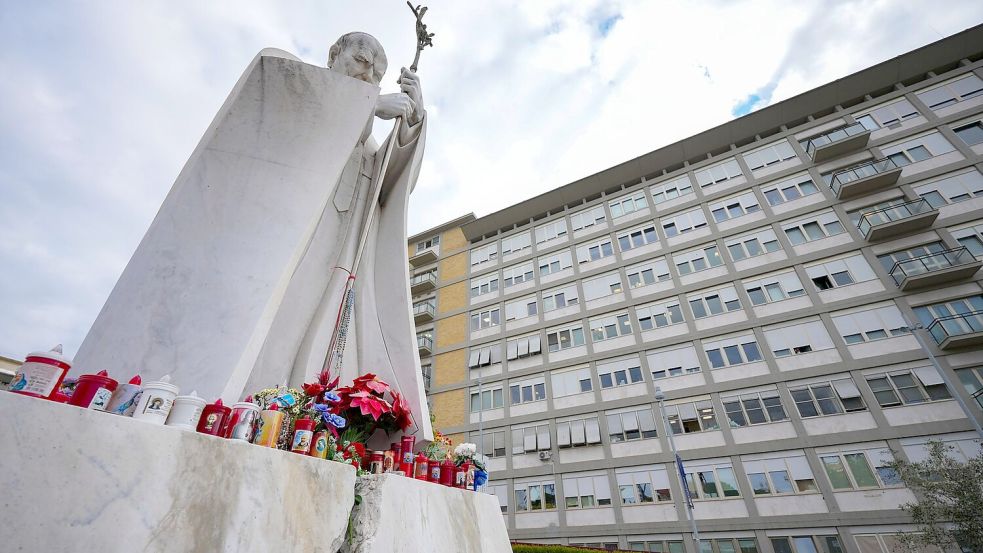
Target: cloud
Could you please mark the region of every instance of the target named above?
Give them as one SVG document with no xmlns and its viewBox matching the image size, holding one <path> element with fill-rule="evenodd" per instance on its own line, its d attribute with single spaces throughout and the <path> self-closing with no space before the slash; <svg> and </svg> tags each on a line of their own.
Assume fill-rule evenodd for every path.
<svg viewBox="0 0 983 553">
<path fill-rule="evenodd" d="M 466 3 L 432 0 L 427 18 L 436 45 L 423 53 L 420 71 L 430 117 L 427 156 L 412 202 L 411 233 L 471 211 L 483 215 L 734 118 L 736 105 L 756 109 L 961 30 L 983 16 L 983 4 L 954 0 L 943 11 L 933 2 L 783 2 L 775 0 L 720 1 L 562 0 Z M 394 0 L 272 3 L 253 1 L 173 2 L 115 0 L 83 4 L 19 3 L 0 15 L 0 61 L 7 77 L 0 82 L 0 258 L 0 301 L 6 310 L 0 324 L 0 354 L 14 357 L 61 341 L 74 353 L 173 181 L 242 70 L 262 47 L 275 46 L 294 52 L 310 63 L 324 63 L 330 43 L 345 31 L 364 29 L 381 39 L 394 69 L 413 58 L 415 39 L 411 16 L 403 3 Z M 384 82 L 384 93 L 397 90 L 391 73 Z M 379 123 L 374 134 L 384 136 L 388 126 Z"/>
</svg>

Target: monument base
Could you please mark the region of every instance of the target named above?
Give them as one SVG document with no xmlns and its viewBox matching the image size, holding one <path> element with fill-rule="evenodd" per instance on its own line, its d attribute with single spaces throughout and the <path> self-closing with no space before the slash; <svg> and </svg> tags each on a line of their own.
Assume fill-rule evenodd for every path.
<svg viewBox="0 0 983 553">
<path fill-rule="evenodd" d="M 358 486 L 361 502 L 355 513 L 356 471 L 348 465 L 253 445 L 0 391 L 0 489 L 4 490 L 0 507 L 0 541 L 5 551 L 129 553 L 133 551 L 189 553 L 294 551 L 336 553 L 343 548 L 351 553 L 400 552 L 511 552 L 497 500 L 491 496 L 390 475 L 363 478 Z M 352 531 L 350 543 L 346 543 L 350 514 Z"/>
</svg>

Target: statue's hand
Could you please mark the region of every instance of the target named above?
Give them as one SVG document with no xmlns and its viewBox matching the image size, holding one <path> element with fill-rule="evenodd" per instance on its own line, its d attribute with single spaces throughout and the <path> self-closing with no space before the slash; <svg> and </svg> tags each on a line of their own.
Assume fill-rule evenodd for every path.
<svg viewBox="0 0 983 553">
<path fill-rule="evenodd" d="M 406 94 L 413 101 L 414 109 L 408 120 L 411 125 L 417 123 L 423 118 L 424 106 L 419 78 L 415 73 L 406 68 L 402 68 L 399 81 L 402 92 Z"/>
<path fill-rule="evenodd" d="M 385 94 L 378 97 L 375 111 L 375 115 L 381 119 L 388 120 L 401 116 L 408 118 L 413 112 L 415 108 L 411 99 L 406 93 L 395 93 L 393 94 Z"/>
</svg>

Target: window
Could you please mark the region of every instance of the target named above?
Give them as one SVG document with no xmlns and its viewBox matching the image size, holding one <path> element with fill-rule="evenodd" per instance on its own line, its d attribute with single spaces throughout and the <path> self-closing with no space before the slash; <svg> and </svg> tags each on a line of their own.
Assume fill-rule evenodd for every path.
<svg viewBox="0 0 983 553">
<path fill-rule="evenodd" d="M 840 544 L 838 537 L 834 536 L 793 536 L 791 537 L 774 537 L 770 538 L 775 553 L 843 553 L 845 550 Z"/>
<path fill-rule="evenodd" d="M 591 227 L 602 223 L 606 220 L 606 216 L 603 205 L 596 205 L 596 206 L 582 210 L 571 215 L 570 218 L 572 231 L 576 231 Z"/>
<path fill-rule="evenodd" d="M 643 378 L 638 356 L 633 355 L 632 356 L 615 360 L 609 360 L 597 363 L 597 371 L 601 388 L 604 389 L 638 383 L 643 381 Z"/>
<path fill-rule="evenodd" d="M 640 329 L 644 331 L 682 323 L 685 322 L 678 300 L 671 300 L 638 307 L 634 308 L 638 317 Z"/>
<path fill-rule="evenodd" d="M 886 145 L 881 148 L 884 155 L 895 163 L 899 168 L 956 150 L 938 131 L 931 133 L 893 145 Z"/>
<path fill-rule="evenodd" d="M 776 495 L 818 492 L 812 471 L 805 456 L 800 454 L 792 456 L 757 460 L 743 460 L 744 468 L 750 482 L 752 491 L 755 496 L 764 495 Z"/>
<path fill-rule="evenodd" d="M 531 233 L 526 231 L 502 239 L 501 253 L 503 257 L 509 255 L 516 255 L 522 253 L 526 250 L 531 248 Z"/>
<path fill-rule="evenodd" d="M 692 250 L 672 255 L 678 271 L 681 276 L 720 266 L 724 263 L 716 245 L 711 245 Z"/>
<path fill-rule="evenodd" d="M 555 370 L 551 372 L 551 385 L 554 398 L 563 397 L 584 393 L 591 392 L 593 388 L 590 368 L 586 366 L 580 368 L 560 370 Z"/>
<path fill-rule="evenodd" d="M 512 455 L 521 455 L 529 452 L 546 451 L 551 449 L 549 425 L 545 423 L 516 428 L 512 427 L 511 431 L 512 435 Z"/>
<path fill-rule="evenodd" d="M 855 535 L 855 539 L 859 548 L 860 553 L 893 553 L 905 550 L 901 538 L 902 534 L 894 534 L 883 533 L 879 534 Z M 935 546 L 922 546 L 920 550 L 927 553 L 943 553 L 943 550 Z M 965 552 L 969 549 L 963 549 Z"/>
<path fill-rule="evenodd" d="M 531 335 L 509 339 L 506 344 L 507 358 L 509 361 L 541 354 L 541 342 L 539 333 Z"/>
<path fill-rule="evenodd" d="M 621 313 L 588 319 L 591 331 L 592 341 L 596 343 L 605 340 L 632 334 L 631 322 L 628 313 Z"/>
<path fill-rule="evenodd" d="M 960 245 L 968 249 L 971 254 L 978 258 L 983 258 L 983 224 L 976 225 L 952 230 L 951 233 Z"/>
<path fill-rule="evenodd" d="M 904 405 L 910 405 L 933 401 L 946 400 L 952 398 L 937 370 L 930 366 L 926 366 L 878 374 L 871 374 L 865 375 L 867 383 L 881 407 L 890 407 Z"/>
<path fill-rule="evenodd" d="M 770 205 L 775 206 L 817 193 L 819 189 L 808 175 L 799 175 L 799 176 L 787 179 L 775 184 L 762 186 L 762 192 Z"/>
<path fill-rule="evenodd" d="M 538 312 L 538 305 L 535 296 L 529 296 L 505 303 L 506 321 L 518 320 L 528 317 L 536 316 Z"/>
<path fill-rule="evenodd" d="M 582 281 L 586 301 L 594 300 L 623 292 L 623 288 L 619 272 L 615 271 Z"/>
<path fill-rule="evenodd" d="M 832 320 L 838 331 L 848 345 L 888 338 L 907 334 L 911 332 L 896 305 L 891 304 L 878 308 L 841 315 L 832 314 Z"/>
<path fill-rule="evenodd" d="M 631 288 L 637 288 L 643 286 L 647 286 L 658 282 L 671 281 L 671 276 L 669 272 L 668 265 L 664 258 L 658 258 L 645 263 L 626 268 L 626 273 L 628 284 Z"/>
<path fill-rule="evenodd" d="M 707 221 L 702 208 L 697 208 L 678 214 L 668 217 L 662 218 L 661 223 L 667 238 L 686 233 L 693 230 L 707 227 Z"/>
<path fill-rule="evenodd" d="M 487 366 L 494 364 L 501 363 L 501 350 L 498 344 L 488 346 L 471 348 L 469 355 L 468 367 L 472 369 Z"/>
<path fill-rule="evenodd" d="M 763 255 L 780 250 L 781 246 L 776 237 L 775 233 L 772 229 L 769 228 L 726 241 L 725 244 L 732 260 L 736 262 L 753 257 Z"/>
<path fill-rule="evenodd" d="M 685 549 L 682 541 L 667 541 L 659 540 L 637 541 L 632 541 L 633 536 L 629 536 L 629 551 L 645 551 L 663 553 L 684 553 Z M 746 550 L 742 548 L 740 553 L 759 553 L 756 548 Z M 616 544 L 613 549 L 618 549 Z M 753 542 L 753 538 L 748 540 Z"/>
<path fill-rule="evenodd" d="M 475 413 L 482 411 L 501 408 L 503 407 L 503 388 L 500 386 L 494 388 L 484 389 L 480 392 L 474 391 L 470 392 L 470 412 Z M 471 389 L 476 391 L 476 388 Z"/>
<path fill-rule="evenodd" d="M 670 428 L 674 434 L 691 433 L 712 430 L 720 430 L 716 419 L 710 399 L 701 401 L 669 405 L 665 407 Z"/>
<path fill-rule="evenodd" d="M 503 284 L 506 289 L 514 285 L 515 285 L 527 282 L 532 282 L 534 277 L 533 272 L 533 263 L 525 263 L 523 264 L 514 266 L 503 269 Z"/>
<path fill-rule="evenodd" d="M 562 479 L 564 494 L 565 508 L 570 509 L 599 507 L 611 505 L 611 494 L 607 476 L 602 474 L 598 475 L 578 476 L 578 473 L 564 475 Z"/>
<path fill-rule="evenodd" d="M 896 128 L 900 126 L 902 121 L 919 115 L 919 113 L 907 99 L 902 98 L 883 106 L 877 107 L 864 114 L 858 114 L 854 118 L 868 130 L 873 131 L 883 128 Z"/>
<path fill-rule="evenodd" d="M 695 295 L 686 297 L 696 319 L 704 318 L 742 309 L 741 303 L 733 286 L 729 286 L 721 289 L 708 292 L 700 292 Z"/>
<path fill-rule="evenodd" d="M 616 199 L 609 202 L 608 204 L 613 219 L 616 219 L 647 207 L 647 203 L 644 191 L 640 191 L 631 195 Z"/>
<path fill-rule="evenodd" d="M 788 160 L 796 157 L 794 150 L 787 140 L 784 139 L 779 141 L 743 154 L 745 160 L 752 171 Z"/>
<path fill-rule="evenodd" d="M 670 490 L 668 472 L 663 466 L 649 466 L 620 469 L 616 469 L 616 477 L 619 489 L 619 494 L 622 505 L 632 505 L 659 502 L 667 502 L 672 500 Z"/>
<path fill-rule="evenodd" d="M 479 446 L 479 453 L 487 456 L 491 458 L 504 458 L 506 455 L 506 430 L 486 430 L 482 432 L 473 431 L 469 433 L 469 442 Z"/>
<path fill-rule="evenodd" d="M 848 452 L 842 452 L 820 453 L 820 459 L 834 490 L 872 488 L 900 486 L 902 481 L 893 470 L 886 466 L 894 459 L 889 449 L 883 448 L 874 448 Z"/>
<path fill-rule="evenodd" d="M 567 234 L 566 222 L 563 218 L 535 227 L 535 235 L 537 244 L 540 244 L 560 238 Z"/>
<path fill-rule="evenodd" d="M 980 95 L 983 91 L 983 81 L 971 72 L 923 92 L 917 92 L 916 96 L 931 109 L 935 110 L 952 105 L 967 99 Z"/>
<path fill-rule="evenodd" d="M 859 282 L 873 280 L 877 278 L 871 267 L 860 253 L 851 256 L 806 266 L 806 272 L 818 291 L 822 291 L 849 285 Z"/>
<path fill-rule="evenodd" d="M 748 193 L 728 199 L 712 203 L 709 206 L 715 222 L 720 223 L 760 211 L 760 207 L 758 203 L 757 199 L 753 193 L 749 192 Z"/>
<path fill-rule="evenodd" d="M 896 263 L 919 257 L 927 256 L 931 254 L 943 252 L 947 249 L 941 241 L 937 241 L 916 247 L 877 256 L 883 267 L 890 274 Z"/>
<path fill-rule="evenodd" d="M 541 276 L 545 276 L 556 273 L 565 269 L 572 267 L 572 257 L 569 251 L 562 251 L 554 254 L 539 257 L 538 261 Z"/>
<path fill-rule="evenodd" d="M 834 346 L 824 324 L 818 319 L 809 321 L 775 327 L 768 327 L 764 329 L 765 337 L 770 349 L 776 358 L 781 358 L 834 348 Z"/>
<path fill-rule="evenodd" d="M 545 379 L 542 375 L 534 378 L 528 379 L 513 383 L 511 381 L 509 388 L 511 405 L 516 405 L 546 400 Z"/>
<path fill-rule="evenodd" d="M 548 352 L 553 353 L 570 348 L 584 345 L 584 331 L 582 326 L 578 324 L 574 326 L 547 330 Z"/>
<path fill-rule="evenodd" d="M 799 387 L 790 387 L 790 393 L 802 418 L 837 415 L 846 412 L 853 412 L 866 410 L 858 388 L 853 380 L 848 375 L 841 378 L 834 378 L 830 381 L 817 382 Z"/>
<path fill-rule="evenodd" d="M 473 248 L 470 253 L 471 265 L 473 267 L 484 263 L 497 261 L 498 247 L 497 243 L 492 243 L 484 246 Z"/>
<path fill-rule="evenodd" d="M 758 424 L 772 423 L 787 420 L 787 416 L 777 390 L 775 390 L 738 394 L 740 395 L 720 397 L 731 428 L 736 428 Z"/>
<path fill-rule="evenodd" d="M 712 369 L 716 369 L 753 362 L 762 361 L 762 355 L 752 333 L 741 336 L 704 342 L 704 348 Z"/>
<path fill-rule="evenodd" d="M 691 183 L 687 174 L 661 184 L 652 186 L 650 189 L 655 204 L 678 198 L 689 194 L 693 194 Z"/>
<path fill-rule="evenodd" d="M 895 220 L 910 216 L 912 212 L 910 207 L 899 207 L 905 205 L 906 201 L 904 197 L 895 198 L 846 212 L 852 227 L 865 228 L 860 226 L 862 217 L 864 220 L 864 225 L 878 225 Z"/>
<path fill-rule="evenodd" d="M 555 485 L 553 481 L 548 482 L 522 483 L 517 483 L 514 485 L 515 505 L 516 511 L 535 511 L 556 509 Z"/>
<path fill-rule="evenodd" d="M 700 553 L 758 553 L 758 549 L 755 538 L 715 538 L 711 539 L 705 538 L 701 538 L 701 542 Z M 653 551 L 651 550 L 639 549 L 642 551 Z"/>
<path fill-rule="evenodd" d="M 657 438 L 657 433 L 654 415 L 651 406 L 646 408 L 620 412 L 609 412 L 605 413 L 611 443 Z"/>
<path fill-rule="evenodd" d="M 752 281 L 744 281 L 744 286 L 752 304 L 756 306 L 763 305 L 805 295 L 802 285 L 794 271 L 789 271 L 783 273 L 762 278 Z"/>
<path fill-rule="evenodd" d="M 421 365 L 421 371 L 423 376 L 424 382 L 425 391 L 429 392 L 431 386 L 432 380 L 432 364 L 427 363 Z"/>
<path fill-rule="evenodd" d="M 732 497 L 740 497 L 740 494 L 735 473 L 731 465 L 713 465 L 698 467 L 688 467 L 686 478 L 689 488 L 691 499 L 696 500 L 722 499 Z"/>
<path fill-rule="evenodd" d="M 601 440 L 598 419 L 596 415 L 584 418 L 580 418 L 557 420 L 557 439 L 559 448 L 564 448 L 586 446 L 600 444 Z"/>
<path fill-rule="evenodd" d="M 642 226 L 618 233 L 618 241 L 621 251 L 625 252 L 635 248 L 654 243 L 658 243 L 655 227 L 653 223 L 649 223 Z"/>
<path fill-rule="evenodd" d="M 701 372 L 701 367 L 695 347 L 691 345 L 673 346 L 650 351 L 646 353 L 648 364 L 652 372 L 653 379 L 659 379 Z"/>
<path fill-rule="evenodd" d="M 470 318 L 471 323 L 470 328 L 472 332 L 483 329 L 495 327 L 500 324 L 500 309 L 496 307 L 489 309 L 483 310 L 471 313 Z"/>
<path fill-rule="evenodd" d="M 936 180 L 930 183 L 913 187 L 915 192 L 927 201 L 934 209 L 949 204 L 957 203 L 977 197 L 983 196 L 983 174 L 972 167 L 962 172 Z"/>
<path fill-rule="evenodd" d="M 743 175 L 738 163 L 735 159 L 732 158 L 724 162 L 696 171 L 695 176 L 697 181 L 700 186 L 705 188 L 712 185 L 721 183 L 739 176 Z"/>
<path fill-rule="evenodd" d="M 577 290 L 575 285 L 569 285 L 563 287 L 551 289 L 543 292 L 543 311 L 548 312 L 563 308 L 572 305 L 576 305 L 579 303 Z"/>
<path fill-rule="evenodd" d="M 497 273 L 493 273 L 493 274 L 471 279 L 470 284 L 471 298 L 497 291 L 499 288 L 499 281 Z"/>
<path fill-rule="evenodd" d="M 983 295 L 978 295 L 925 306 L 920 306 L 913 309 L 923 326 L 929 327 L 935 319 L 948 317 L 959 314 L 967 315 L 976 312 L 983 311 Z M 957 328 L 960 324 L 968 326 L 966 322 L 959 319 L 951 320 L 949 325 L 954 332 L 965 332 L 978 331 L 980 328 Z M 974 318 L 969 320 L 974 324 L 978 321 Z"/>
<path fill-rule="evenodd" d="M 833 236 L 845 232 L 844 228 L 834 212 L 830 211 L 808 219 L 789 224 L 784 224 L 782 227 L 793 246 Z"/>
<path fill-rule="evenodd" d="M 600 260 L 613 255 L 613 247 L 610 238 L 603 238 L 597 241 L 583 244 L 579 244 L 576 248 L 578 263 L 582 264 Z"/>
<path fill-rule="evenodd" d="M 977 145 L 983 143 L 983 121 L 975 121 L 975 122 L 957 127 L 953 129 L 954 133 L 965 143 L 970 146 Z"/>
<path fill-rule="evenodd" d="M 428 249 L 435 247 L 439 245 L 439 235 L 436 235 L 426 240 L 421 241 L 416 244 L 416 253 L 419 253 Z"/>
</svg>

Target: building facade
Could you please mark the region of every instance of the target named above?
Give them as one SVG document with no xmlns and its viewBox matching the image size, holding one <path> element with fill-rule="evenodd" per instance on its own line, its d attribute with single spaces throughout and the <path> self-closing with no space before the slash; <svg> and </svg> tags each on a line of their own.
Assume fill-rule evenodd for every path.
<svg viewBox="0 0 983 553">
<path fill-rule="evenodd" d="M 459 440 L 474 441 L 490 460 L 489 492 L 498 496 L 512 539 L 529 542 L 582 544 L 642 551 L 697 553 L 667 435 L 670 431 L 683 462 L 704 553 L 862 553 L 891 551 L 895 533 L 913 528 L 899 506 L 916 498 L 885 465 L 894 455 L 921 460 L 929 438 L 943 439 L 965 456 L 979 451 L 978 425 L 983 419 L 983 44 L 983 27 L 976 27 L 482 218 L 464 217 L 413 237 L 409 244 L 421 355 L 437 427 Z"/>
</svg>

